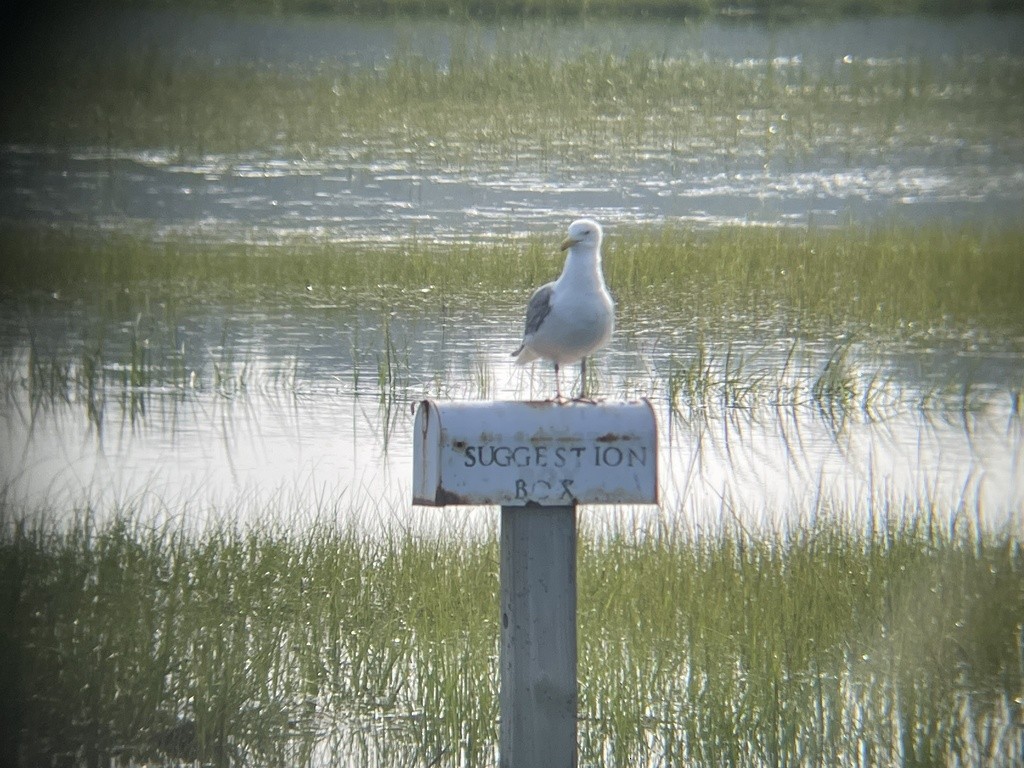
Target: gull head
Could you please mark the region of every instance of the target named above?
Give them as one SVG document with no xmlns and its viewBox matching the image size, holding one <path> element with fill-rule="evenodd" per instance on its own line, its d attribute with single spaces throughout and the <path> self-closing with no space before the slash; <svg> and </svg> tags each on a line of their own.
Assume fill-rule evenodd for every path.
<svg viewBox="0 0 1024 768">
<path fill-rule="evenodd" d="M 566 239 L 561 243 L 561 251 L 580 245 L 587 249 L 598 249 L 602 238 L 602 229 L 596 221 L 589 219 L 580 219 L 573 222 L 569 227 Z"/>
</svg>

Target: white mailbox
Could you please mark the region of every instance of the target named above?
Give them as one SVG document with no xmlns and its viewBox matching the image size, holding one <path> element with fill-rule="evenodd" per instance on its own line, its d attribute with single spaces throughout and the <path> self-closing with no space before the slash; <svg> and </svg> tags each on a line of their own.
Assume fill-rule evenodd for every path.
<svg viewBox="0 0 1024 768">
<path fill-rule="evenodd" d="M 657 503 L 657 427 L 649 401 L 604 403 L 498 402 L 439 402 L 424 400 L 417 409 L 414 430 L 413 504 L 433 506 L 461 505 L 556 506 L 587 504 Z"/>
</svg>

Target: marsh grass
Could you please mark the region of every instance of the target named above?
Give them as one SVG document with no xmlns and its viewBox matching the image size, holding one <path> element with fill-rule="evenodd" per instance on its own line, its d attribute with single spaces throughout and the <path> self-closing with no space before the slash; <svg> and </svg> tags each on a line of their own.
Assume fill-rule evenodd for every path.
<svg viewBox="0 0 1024 768">
<path fill-rule="evenodd" d="M 203 368 L 185 368 L 177 350 L 151 349 L 148 339 L 132 334 L 125 345 L 104 344 L 102 339 L 85 339 L 75 351 L 44 349 L 32 339 L 24 349 L 6 348 L 0 351 L 0 383 L 8 406 L 15 412 L 22 410 L 22 402 L 16 395 L 23 391 L 26 395 L 20 419 L 31 429 L 40 413 L 69 406 L 82 407 L 88 424 L 100 441 L 112 410 L 123 427 L 136 428 L 146 422 L 152 401 L 183 402 L 203 392 L 226 400 L 250 396 L 249 385 L 257 374 L 250 360 L 233 360 L 230 344 L 222 347 Z M 291 366 L 260 372 L 261 395 L 296 394 L 297 384 L 294 359 Z"/>
<path fill-rule="evenodd" d="M 155 52 L 144 56 L 57 50 L 34 64 L 32 78 L 9 82 L 0 136 L 6 143 L 114 150 L 159 149 L 190 158 L 217 153 L 272 153 L 274 157 L 342 156 L 358 162 L 393 156 L 426 159 L 434 166 L 481 168 L 519 166 L 530 168 L 581 161 L 619 165 L 656 153 L 668 164 L 710 156 L 726 162 L 753 153 L 764 160 L 796 161 L 807 156 L 852 159 L 915 148 L 955 152 L 1018 141 L 1024 63 L 1017 57 L 965 57 L 934 63 L 921 59 L 851 60 L 821 67 L 798 60 L 732 61 L 664 57 L 656 51 L 639 51 L 620 57 L 591 48 L 566 54 L 515 30 L 502 35 L 492 48 L 470 32 L 453 41 L 450 60 L 441 64 L 399 49 L 375 65 L 324 63 L 309 69 L 164 58 Z"/>
<path fill-rule="evenodd" d="M 1024 269 L 1015 255 L 1020 235 L 941 226 L 845 228 L 829 230 L 738 227 L 706 234 L 671 226 L 641 230 L 611 242 L 604 262 L 609 283 L 628 294 L 647 290 L 656 294 L 672 285 L 689 288 L 687 299 L 694 314 L 711 318 L 721 314 L 723 308 L 756 308 L 758 313 L 792 312 L 812 325 L 818 323 L 848 332 L 883 328 L 912 335 L 926 335 L 951 324 L 1020 328 L 1024 314 L 1001 285 L 1024 286 Z"/>
<path fill-rule="evenodd" d="M 727 226 L 709 233 L 676 226 L 623 227 L 610 234 L 603 261 L 606 279 L 632 320 L 659 305 L 669 312 L 684 306 L 687 313 L 715 324 L 724 313 L 737 312 L 771 318 L 793 316 L 794 330 L 879 333 L 926 337 L 952 328 L 997 330 L 1014 336 L 1024 330 L 1024 267 L 1018 255 L 1022 234 L 1014 228 L 996 230 L 938 224 L 923 226 L 844 227 L 830 230 Z M 298 236 L 282 243 L 193 243 L 185 239 L 155 242 L 144 234 L 114 234 L 5 228 L 0 233 L 5 260 L 0 287 L 23 296 L 34 296 L 42 308 L 50 299 L 87 302 L 107 315 L 132 319 L 143 311 L 149 317 L 171 316 L 182 301 L 222 302 L 234 306 L 269 299 L 308 304 L 307 286 L 315 286 L 317 299 L 343 307 L 357 298 L 374 306 L 443 304 L 453 297 L 517 297 L 560 271 L 560 257 L 549 238 L 533 236 L 512 244 L 492 242 L 470 245 L 408 242 L 382 255 L 377 247 L 322 242 Z"/>
<path fill-rule="evenodd" d="M 25 338 L 12 338 L 1 356 L 5 397 L 19 409 L 18 391 L 28 392 L 24 422 L 32 423 L 41 408 L 80 406 L 100 437 L 110 414 L 133 428 L 146 422 L 152 405 L 208 397 L 243 399 L 261 396 L 295 399 L 313 385 L 295 355 L 270 364 L 255 359 L 245 328 L 254 307 L 336 319 L 339 371 L 351 393 L 376 397 L 384 423 L 393 424 L 409 398 L 427 394 L 484 397 L 497 385 L 483 352 L 471 361 L 455 361 L 445 338 L 468 320 L 453 318 L 453 305 L 518 316 L 533 287 L 559 272 L 559 255 L 545 238 L 534 237 L 510 244 L 450 245 L 406 243 L 385 254 L 359 245 L 334 245 L 303 237 L 279 244 L 156 242 L 140 235 L 5 229 L 0 236 L 6 259 L 0 286 L 25 309 Z M 593 366 L 591 385 L 606 394 L 665 397 L 670 413 L 689 419 L 696 412 L 812 405 L 836 423 L 852 413 L 875 419 L 902 407 L 941 413 L 982 409 L 992 398 L 963 381 L 936 381 L 909 388 L 878 369 L 860 364 L 874 347 L 994 344 L 1013 350 L 1024 333 L 1024 275 L 1017 232 L 942 227 L 817 230 L 736 227 L 706 233 L 670 226 L 619 229 L 609 237 L 604 270 L 620 307 L 619 326 L 648 362 L 647 377 L 597 381 Z M 181 333 L 181 314 L 232 318 L 214 344 Z M 55 312 L 75 319 L 81 338 L 49 339 L 32 318 Z M 425 358 L 414 330 L 418 321 L 441 325 L 440 348 Z M 780 340 L 763 362 L 757 348 L 732 340 L 749 335 Z M 452 377 L 469 383 L 458 390 Z"/>
<path fill-rule="evenodd" d="M 114 756 L 137 761 L 312 765 L 356 759 L 379 765 L 493 764 L 497 737 L 497 533 L 387 534 L 373 538 L 332 522 L 345 512 L 332 509 L 302 534 L 225 526 L 193 532 L 141 524 L 128 506 L 102 523 L 87 508 L 59 525 L 28 518 L 5 499 L 0 542 L 4 668 L 5 733 L 14 734 L 27 764 L 100 764 Z M 976 539 L 926 521 L 943 510 L 911 509 L 892 499 L 882 522 L 869 533 L 845 527 L 843 508 L 819 509 L 816 522 L 754 537 L 727 522 L 695 534 L 684 521 L 594 528 L 583 521 L 579 566 L 581 762 L 594 766 L 670 762 L 809 765 L 907 762 L 1008 764 L 1021 749 L 1023 583 L 1020 544 L 1008 533 Z M 68 519 L 66 511 L 53 509 L 45 515 Z"/>
<path fill-rule="evenodd" d="M 964 719 L 957 689 L 967 681 L 961 675 L 1006 679 L 993 663 L 991 640 L 958 616 L 988 617 L 999 601 L 975 604 L 947 593 L 944 585 L 977 578 L 998 583 L 987 557 L 978 562 L 973 547 L 924 539 L 913 525 L 865 539 L 829 525 L 798 531 L 790 539 L 752 539 L 737 531 L 683 546 L 671 532 L 638 542 L 633 534 L 619 535 L 596 544 L 581 560 L 581 580 L 605 600 L 586 617 L 583 658 L 600 659 L 582 697 L 596 725 L 588 734 L 592 748 L 610 764 L 656 761 L 749 764 L 854 764 L 866 753 L 885 763 L 892 759 L 942 763 L 954 758 L 940 744 L 949 738 L 961 746 L 960 760 L 1008 759 L 1020 734 L 1011 735 L 1003 751 L 974 753 L 964 737 L 974 726 Z M 1006 564 L 1011 593 L 1020 589 L 1019 556 L 1014 542 L 1004 542 L 989 554 Z M 985 711 L 997 719 L 1014 709 L 1003 694 L 986 697 Z M 1021 654 L 1019 626 L 1005 625 L 1002 646 L 1012 656 Z M 863 741 L 870 732 L 887 735 L 889 746 Z"/>
</svg>

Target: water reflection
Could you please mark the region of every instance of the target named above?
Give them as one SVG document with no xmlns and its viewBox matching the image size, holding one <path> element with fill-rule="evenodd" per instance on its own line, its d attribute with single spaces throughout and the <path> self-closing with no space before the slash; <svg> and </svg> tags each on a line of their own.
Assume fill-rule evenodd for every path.
<svg viewBox="0 0 1024 768">
<path fill-rule="evenodd" d="M 515 347 L 520 307 L 510 300 L 491 311 L 493 322 L 481 324 L 473 306 L 436 313 L 425 307 L 379 313 L 265 307 L 251 317 L 234 317 L 230 332 L 199 317 L 177 320 L 192 349 L 207 349 L 178 372 L 153 364 L 144 383 L 124 383 L 115 338 L 106 347 L 108 373 L 98 417 L 90 407 L 85 386 L 70 387 L 64 397 L 32 391 L 27 347 L 20 348 L 5 361 L 6 401 L 0 432 L 4 453 L 2 482 L 14 496 L 34 502 L 90 499 L 99 510 L 129 505 L 157 517 L 192 514 L 191 524 L 201 524 L 222 514 L 302 526 L 322 503 L 338 505 L 370 527 L 409 526 L 412 407 L 420 398 L 544 398 L 554 385 L 547 366 L 516 370 L 507 352 Z M 872 349 L 849 348 L 844 359 L 860 393 L 851 399 L 815 384 L 835 350 L 816 344 L 735 345 L 707 350 L 702 379 L 682 384 L 683 367 L 695 368 L 695 344 L 684 335 L 654 344 L 628 323 L 597 365 L 600 393 L 613 397 L 649 396 L 656 406 L 661 434 L 662 508 L 628 513 L 669 517 L 698 527 L 734 522 L 748 528 L 778 527 L 824 514 L 842 514 L 858 523 L 884 525 L 888 516 L 949 509 L 948 525 L 999 527 L 1018 515 L 1022 504 L 1022 426 L 1009 394 L 1016 363 L 975 370 L 976 384 L 922 407 L 927 381 L 900 371 L 900 361 Z M 586 512 L 591 523 L 617 518 L 622 510 L 596 509 Z M 493 523 L 488 509 L 459 513 L 485 527 Z M 415 518 L 431 527 L 431 515 Z"/>
<path fill-rule="evenodd" d="M 530 167 L 480 170 L 424 166 L 424 160 L 385 152 L 379 160 L 361 163 L 340 149 L 335 157 L 319 161 L 271 160 L 242 156 L 210 156 L 192 164 L 163 153 L 61 153 L 24 147 L 0 149 L 0 208 L 7 219 L 152 229 L 165 236 L 185 234 L 221 240 L 278 239 L 296 233 L 317 233 L 326 240 L 383 242 L 417 238 L 442 241 L 515 235 L 557 228 L 583 210 L 605 221 L 630 222 L 687 221 L 703 227 L 735 223 L 825 225 L 850 222 L 1015 221 L 1024 195 L 1024 157 L 974 156 L 970 161 L 950 162 L 939 148 L 925 156 L 890 156 L 873 162 L 861 157 L 854 168 L 819 157 L 799 164 L 765 160 L 760 149 L 751 147 L 748 155 L 686 163 L 660 150 L 623 167 L 582 169 L 558 163 L 542 173 Z"/>
</svg>

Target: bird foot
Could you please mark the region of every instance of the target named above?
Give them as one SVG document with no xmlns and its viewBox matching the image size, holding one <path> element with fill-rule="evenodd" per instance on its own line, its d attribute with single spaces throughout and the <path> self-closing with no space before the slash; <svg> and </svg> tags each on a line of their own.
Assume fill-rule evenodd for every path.
<svg viewBox="0 0 1024 768">
<path fill-rule="evenodd" d="M 598 404 L 599 400 L 595 398 L 582 394 L 572 399 L 572 402 L 580 403 L 584 403 L 594 405 Z"/>
</svg>

